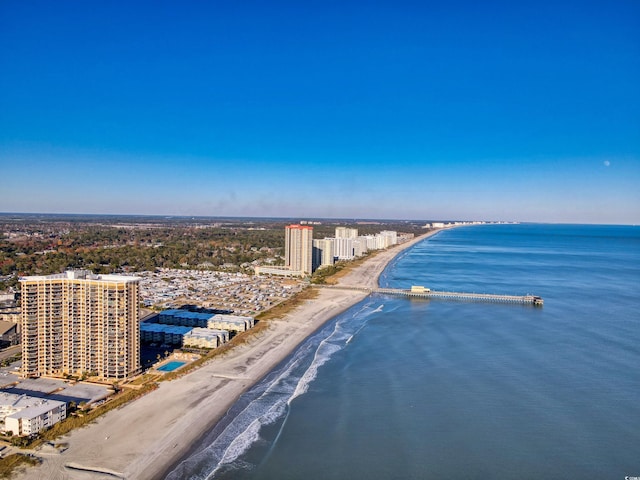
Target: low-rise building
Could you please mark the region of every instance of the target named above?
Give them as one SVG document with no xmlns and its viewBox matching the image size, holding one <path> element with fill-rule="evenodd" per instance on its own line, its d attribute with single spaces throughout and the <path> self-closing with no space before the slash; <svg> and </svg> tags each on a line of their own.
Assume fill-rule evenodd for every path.
<svg viewBox="0 0 640 480">
<path fill-rule="evenodd" d="M 13 322 L 6 321 L 0 320 L 0 347 L 4 348 L 12 345 L 16 345 L 19 343 L 18 324 Z"/>
<path fill-rule="evenodd" d="M 255 321 L 252 317 L 223 314 L 217 314 L 210 317 L 207 324 L 207 328 L 212 329 L 220 329 L 230 331 L 237 331 L 239 332 L 248 330 L 254 326 Z"/>
<path fill-rule="evenodd" d="M 227 342 L 229 338 L 229 334 L 228 331 L 205 328 L 193 328 L 183 337 L 183 344 L 185 347 L 206 348 L 216 348 Z"/>
<path fill-rule="evenodd" d="M 142 322 L 140 326 L 140 339 L 144 342 L 152 342 L 169 345 L 174 345 L 181 346 L 183 343 L 183 337 L 192 330 L 192 328 L 183 326 L 162 324 L 154 323 Z"/>
<path fill-rule="evenodd" d="M 303 277 L 307 275 L 307 273 L 299 270 L 293 270 L 289 267 L 281 266 L 272 266 L 263 265 L 254 267 L 254 272 L 256 276 L 267 275 L 273 275 L 289 277 Z"/>
<path fill-rule="evenodd" d="M 158 319 L 159 323 L 171 325 L 178 325 L 186 327 L 194 327 L 205 328 L 207 327 L 207 323 L 212 314 L 208 313 L 192 312 L 187 310 L 177 309 L 171 309 L 160 312 Z"/>
<path fill-rule="evenodd" d="M 24 436 L 35 434 L 65 419 L 66 417 L 66 403 L 61 401 L 46 399 L 4 392 L 0 393 L 0 427 L 3 432 L 11 432 L 13 435 Z"/>
<path fill-rule="evenodd" d="M 0 321 L 5 321 L 15 323 L 20 323 L 21 315 L 20 310 L 16 307 L 11 307 L 9 308 L 0 308 Z"/>
<path fill-rule="evenodd" d="M 14 304 L 15 303 L 16 295 L 14 292 L 3 291 L 1 292 L 0 293 L 0 303 Z"/>
</svg>

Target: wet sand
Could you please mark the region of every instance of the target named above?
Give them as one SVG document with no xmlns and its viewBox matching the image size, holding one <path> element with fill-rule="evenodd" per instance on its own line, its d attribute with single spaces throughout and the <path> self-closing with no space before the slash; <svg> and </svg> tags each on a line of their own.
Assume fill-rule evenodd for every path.
<svg viewBox="0 0 640 480">
<path fill-rule="evenodd" d="M 167 471 L 190 452 L 193 445 L 214 426 L 241 394 L 259 381 L 291 353 L 307 337 L 328 321 L 365 298 L 366 294 L 361 292 L 335 289 L 320 289 L 317 297 L 302 304 L 279 319 L 269 321 L 269 327 L 246 342 L 213 359 L 197 370 L 170 382 L 161 382 L 158 389 L 131 403 L 109 412 L 92 424 L 72 432 L 58 441 L 68 443 L 68 448 L 64 452 L 42 455 L 43 463 L 14 476 L 19 479 L 63 479 L 76 480 L 118 478 L 149 480 L 163 478 Z M 339 281 L 339 285 L 377 287 L 379 276 L 389 262 L 402 251 L 436 232 L 430 232 L 411 241 L 378 253 L 353 269 Z"/>
</svg>

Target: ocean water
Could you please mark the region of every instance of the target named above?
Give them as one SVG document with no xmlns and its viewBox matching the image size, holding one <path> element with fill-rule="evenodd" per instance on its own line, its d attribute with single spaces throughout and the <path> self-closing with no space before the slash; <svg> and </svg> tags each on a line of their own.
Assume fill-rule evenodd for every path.
<svg viewBox="0 0 640 480">
<path fill-rule="evenodd" d="M 243 397 L 202 443 L 199 452 L 184 460 L 167 478 L 268 480 L 273 479 L 564 479 L 568 478 L 620 480 L 640 473 L 640 228 L 615 226 L 533 225 L 478 225 L 444 231 L 404 252 L 384 271 L 380 285 L 401 288 L 424 284 L 432 289 L 520 295 L 530 293 L 544 297 L 544 307 L 437 300 L 412 300 L 374 295 L 324 326 L 279 367 Z"/>
</svg>

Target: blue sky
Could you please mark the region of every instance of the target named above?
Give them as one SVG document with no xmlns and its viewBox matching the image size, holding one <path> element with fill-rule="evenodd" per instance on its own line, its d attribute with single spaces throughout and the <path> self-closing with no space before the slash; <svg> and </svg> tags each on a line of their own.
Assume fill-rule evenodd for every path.
<svg viewBox="0 0 640 480">
<path fill-rule="evenodd" d="M 555 222 L 640 224 L 640 2 L 630 1 L 416 2 L 195 2 L 60 2 L 3 0 L 0 11 L 0 212 L 23 212 L 424 219 L 472 219 Z"/>
</svg>

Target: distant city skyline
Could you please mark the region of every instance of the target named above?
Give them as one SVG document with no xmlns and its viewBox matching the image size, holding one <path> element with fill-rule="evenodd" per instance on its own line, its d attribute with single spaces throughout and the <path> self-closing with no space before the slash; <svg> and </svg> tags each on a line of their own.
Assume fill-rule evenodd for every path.
<svg viewBox="0 0 640 480">
<path fill-rule="evenodd" d="M 136 1 L 128 4 L 10 0 L 0 3 L 0 212 L 212 216 L 518 221 L 523 222 L 640 224 L 640 4 L 636 0 L 603 2 L 379 2 L 294 3 L 160 2 Z"/>
</svg>

